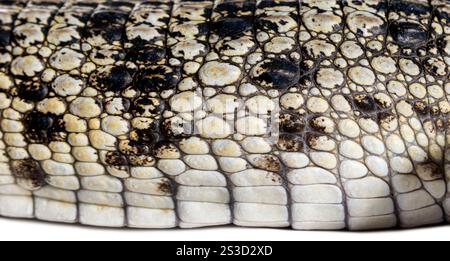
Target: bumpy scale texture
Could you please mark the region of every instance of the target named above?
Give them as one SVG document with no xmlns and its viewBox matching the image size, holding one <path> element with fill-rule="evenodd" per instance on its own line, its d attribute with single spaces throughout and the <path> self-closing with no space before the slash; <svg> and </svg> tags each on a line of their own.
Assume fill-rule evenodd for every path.
<svg viewBox="0 0 450 261">
<path fill-rule="evenodd" d="M 328 230 L 366 230 L 439 224 L 450 220 L 450 120 L 450 2 L 443 0 L 219 0 L 212 1 L 126 0 L 2 0 L 0 9 L 0 216 L 110 227 L 159 228 L 185 228 L 226 225 Z"/>
</svg>

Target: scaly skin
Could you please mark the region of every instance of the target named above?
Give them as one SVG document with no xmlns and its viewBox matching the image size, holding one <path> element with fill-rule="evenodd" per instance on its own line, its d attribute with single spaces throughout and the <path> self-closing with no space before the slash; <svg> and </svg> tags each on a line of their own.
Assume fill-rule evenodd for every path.
<svg viewBox="0 0 450 261">
<path fill-rule="evenodd" d="M 449 220 L 450 142 L 449 126 L 450 2 L 442 0 L 251 0 L 150 1 L 82 0 L 13 0 L 0 3 L 0 205 L 0 216 L 109 227 L 162 228 L 187 228 L 233 224 L 238 226 L 285 227 L 302 230 L 367 230 L 440 224 Z"/>
</svg>

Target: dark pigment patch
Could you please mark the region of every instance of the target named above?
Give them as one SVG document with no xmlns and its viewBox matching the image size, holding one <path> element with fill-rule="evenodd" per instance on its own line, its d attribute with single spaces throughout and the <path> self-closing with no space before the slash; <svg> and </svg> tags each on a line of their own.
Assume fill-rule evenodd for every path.
<svg viewBox="0 0 450 261">
<path fill-rule="evenodd" d="M 155 98 L 140 97 L 133 101 L 131 105 L 131 113 L 135 116 L 151 117 L 154 118 L 158 117 L 163 113 L 165 106 L 164 102 L 162 100 Z"/>
<path fill-rule="evenodd" d="M 299 66 L 293 63 L 286 59 L 276 58 L 275 59 L 262 62 L 255 68 L 255 72 L 257 76 L 252 75 L 254 80 L 261 85 L 265 87 L 271 87 L 281 89 L 286 89 L 298 83 L 300 78 L 300 71 Z"/>
<path fill-rule="evenodd" d="M 399 0 L 396 0 L 392 1 L 390 6 L 392 11 L 397 12 L 402 12 L 406 14 L 407 15 L 412 15 L 410 14 L 417 15 L 425 15 L 430 12 L 430 8 L 427 3 L 427 5 L 425 5 L 411 1 Z"/>
<path fill-rule="evenodd" d="M 171 180 L 165 179 L 158 184 L 158 190 L 165 194 L 172 194 L 173 190 L 172 185 L 170 181 Z"/>
<path fill-rule="evenodd" d="M 303 150 L 304 145 L 301 136 L 298 136 L 290 134 L 280 134 L 278 141 L 277 146 L 280 150 L 290 152 L 299 152 Z"/>
<path fill-rule="evenodd" d="M 0 27 L 0 47 L 6 47 L 10 42 L 11 34 L 8 28 L 4 28 Z"/>
<path fill-rule="evenodd" d="M 111 44 L 115 42 L 120 42 L 122 39 L 123 32 L 123 28 L 118 26 L 111 26 L 107 28 L 91 28 L 87 30 L 85 38 L 95 38 L 99 37 L 103 39 L 106 43 Z"/>
<path fill-rule="evenodd" d="M 91 16 L 89 21 L 89 25 L 90 27 L 101 28 L 109 27 L 112 25 L 124 25 L 128 17 L 128 15 L 124 13 L 114 12 L 99 12 Z"/>
<path fill-rule="evenodd" d="M 167 119 L 162 123 L 161 130 L 163 135 L 168 139 L 180 139 L 188 137 L 190 133 L 190 131 L 188 128 L 191 126 L 185 126 L 186 122 L 183 121 L 177 118 L 169 118 L 171 119 Z"/>
<path fill-rule="evenodd" d="M 136 79 L 136 87 L 142 91 L 147 92 L 157 92 L 171 89 L 175 88 L 178 83 L 180 79 L 180 75 L 178 71 L 171 68 L 167 66 L 161 65 L 155 66 L 150 66 L 138 72 Z"/>
<path fill-rule="evenodd" d="M 253 163 L 254 167 L 277 173 L 280 172 L 281 168 L 281 164 L 279 160 L 276 156 L 270 155 L 262 155 L 257 161 Z"/>
<path fill-rule="evenodd" d="M 223 18 L 218 20 L 214 22 L 212 26 L 212 30 L 217 33 L 220 37 L 235 36 L 240 34 L 252 28 L 253 26 L 253 21 L 251 17 L 226 17 L 228 18 Z"/>
<path fill-rule="evenodd" d="M 130 141 L 128 145 L 131 146 L 131 151 L 123 154 L 131 155 L 133 154 L 136 155 L 153 155 L 152 151 L 155 145 L 160 139 L 160 135 L 152 129 L 150 127 L 149 129 L 139 130 L 133 130 L 130 134 Z"/>
<path fill-rule="evenodd" d="M 222 13 L 227 15 L 229 16 L 238 15 L 238 12 L 253 12 L 255 8 L 255 4 L 250 1 L 236 2 L 229 1 L 231 2 L 224 2 L 218 5 L 217 6 L 214 10 L 216 12 Z"/>
<path fill-rule="evenodd" d="M 297 5 L 297 3 L 295 2 L 282 2 L 271 0 L 263 0 L 258 4 L 258 8 L 261 9 L 273 7 L 278 7 L 282 6 L 291 7 L 296 7 Z"/>
<path fill-rule="evenodd" d="M 424 64 L 424 68 L 425 68 L 427 72 L 436 77 L 439 77 L 448 76 L 448 66 L 441 60 L 436 60 L 429 58 L 425 60 Z"/>
<path fill-rule="evenodd" d="M 391 123 L 392 121 L 396 120 L 396 115 L 391 112 L 382 112 L 378 113 L 378 122 L 380 125 L 387 124 Z"/>
<path fill-rule="evenodd" d="M 164 48 L 162 48 L 151 46 L 145 46 L 141 47 L 134 47 L 127 50 L 127 59 L 141 65 L 142 64 L 151 64 L 156 63 L 164 59 L 166 55 L 166 52 Z"/>
<path fill-rule="evenodd" d="M 30 181 L 34 188 L 38 188 L 45 184 L 45 174 L 42 170 L 38 162 L 32 159 L 25 159 L 21 160 L 16 160 L 12 161 L 11 166 L 12 171 L 15 177 L 21 179 L 25 179 Z"/>
<path fill-rule="evenodd" d="M 280 122 L 280 131 L 285 132 L 291 133 L 295 133 L 302 132 L 305 126 L 305 120 L 299 114 L 291 113 L 282 113 L 279 118 Z"/>
<path fill-rule="evenodd" d="M 353 101 L 357 109 L 358 109 L 364 112 L 371 112 L 375 110 L 376 110 L 376 104 L 373 98 L 365 94 L 357 94 L 353 96 Z"/>
<path fill-rule="evenodd" d="M 420 101 L 416 101 L 413 106 L 414 110 L 420 117 L 424 117 L 430 114 L 430 109 L 425 102 Z"/>
<path fill-rule="evenodd" d="M 52 141 L 64 141 L 67 135 L 65 131 L 64 121 L 62 117 L 43 113 L 34 111 L 28 114 L 24 117 L 25 137 L 32 143 L 42 143 L 46 144 Z"/>
<path fill-rule="evenodd" d="M 97 89 L 103 91 L 108 91 L 117 92 L 123 90 L 131 84 L 133 79 L 132 76 L 125 66 L 116 66 L 110 68 L 106 70 L 98 71 L 90 76 L 90 81 L 91 85 Z"/>
<path fill-rule="evenodd" d="M 112 166 L 121 166 L 128 165 L 128 161 L 127 161 L 126 157 L 119 152 L 113 151 L 108 151 L 105 158 L 105 163 Z"/>
<path fill-rule="evenodd" d="M 428 33 L 426 29 L 421 25 L 417 23 L 407 22 L 393 22 L 390 26 L 389 31 L 395 42 L 399 45 L 403 47 L 412 47 L 426 44 L 428 40 Z"/>
<path fill-rule="evenodd" d="M 22 99 L 26 101 L 32 101 L 37 102 L 42 100 L 47 96 L 49 91 L 47 86 L 39 82 L 31 81 L 32 82 L 25 81 L 20 84 L 18 90 L 18 96 Z"/>
<path fill-rule="evenodd" d="M 163 155 L 169 153 L 175 153 L 179 152 L 176 146 L 170 142 L 168 141 L 161 141 L 156 144 L 155 145 L 153 151 L 153 155 L 156 155 L 154 156 L 158 157 L 161 155 Z"/>
<path fill-rule="evenodd" d="M 92 52 L 91 56 L 93 59 L 104 60 L 108 59 L 116 61 L 121 60 L 123 60 L 125 57 L 125 53 L 121 50 L 115 50 L 111 52 L 110 51 L 110 50 L 99 49 Z"/>
<path fill-rule="evenodd" d="M 312 117 L 309 121 L 309 126 L 314 130 L 323 133 L 325 133 L 326 127 L 325 123 L 325 118 L 321 118 L 320 116 L 314 116 L 316 117 Z"/>
</svg>

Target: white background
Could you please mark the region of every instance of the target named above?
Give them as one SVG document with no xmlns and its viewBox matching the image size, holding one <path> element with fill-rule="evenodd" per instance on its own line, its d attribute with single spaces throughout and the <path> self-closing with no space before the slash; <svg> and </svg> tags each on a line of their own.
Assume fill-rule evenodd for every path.
<svg viewBox="0 0 450 261">
<path fill-rule="evenodd" d="M 17 220 L 0 218 L 0 240 L 95 240 L 150 240 L 163 241 L 168 240 L 191 241 L 208 240 L 223 241 L 229 241 L 233 240 L 244 241 L 248 240 L 253 241 L 265 240 L 269 241 L 286 240 L 290 241 L 305 240 L 336 240 L 340 241 L 351 240 L 363 241 L 368 240 L 450 240 L 450 225 L 406 230 L 392 230 L 380 232 L 350 232 L 342 231 L 332 232 L 310 231 L 296 231 L 288 229 L 272 229 L 228 227 L 193 229 L 149 230 L 110 229 L 48 223 L 38 221 L 24 220 Z"/>
</svg>

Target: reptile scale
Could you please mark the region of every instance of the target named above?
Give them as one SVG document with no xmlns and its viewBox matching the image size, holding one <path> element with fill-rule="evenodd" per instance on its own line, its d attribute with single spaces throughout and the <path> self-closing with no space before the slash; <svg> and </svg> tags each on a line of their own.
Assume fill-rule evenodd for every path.
<svg viewBox="0 0 450 261">
<path fill-rule="evenodd" d="M 445 0 L 192 0 L 128 0 L 0 0 L 0 216 L 109 227 L 158 228 L 187 228 L 233 224 L 238 226 L 285 227 L 302 230 L 368 230 L 443 224 L 450 220 L 450 75 L 450 2 Z"/>
</svg>

